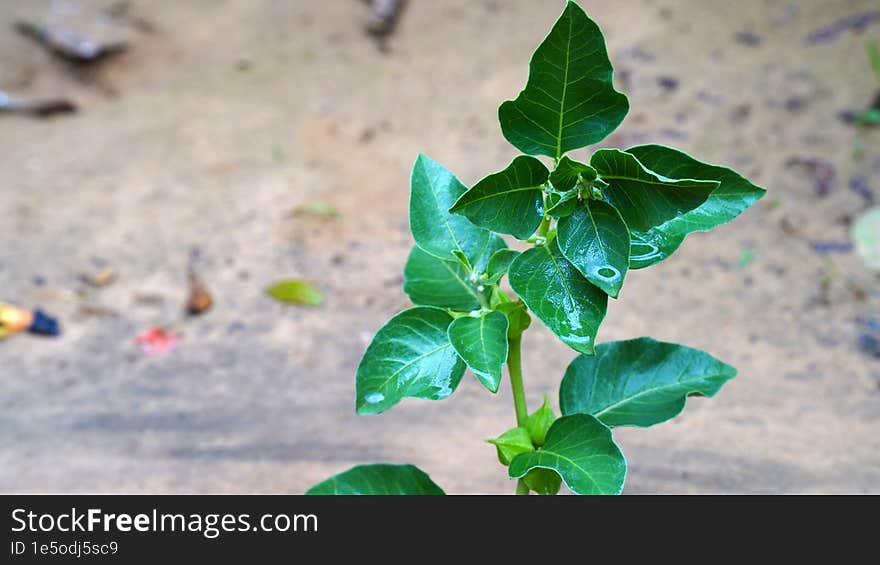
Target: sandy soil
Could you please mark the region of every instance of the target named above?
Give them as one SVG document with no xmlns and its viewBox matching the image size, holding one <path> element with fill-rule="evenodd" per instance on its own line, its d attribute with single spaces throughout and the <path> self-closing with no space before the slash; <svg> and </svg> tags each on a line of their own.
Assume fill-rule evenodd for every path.
<svg viewBox="0 0 880 565">
<path fill-rule="evenodd" d="M 94 18 L 110 3 L 41 0 L 0 5 L 0 89 L 33 96 L 67 95 L 80 104 L 80 114 L 45 121 L 0 115 L 0 299 L 43 308 L 61 317 L 65 333 L 57 341 L 22 335 L 0 343 L 0 492 L 297 492 L 355 463 L 382 461 L 417 463 L 451 493 L 504 493 L 514 489 L 483 440 L 513 424 L 508 388 L 493 397 L 471 377 L 445 402 L 406 401 L 380 417 L 357 417 L 353 405 L 355 367 L 372 334 L 390 315 L 407 305 L 400 274 L 411 243 L 406 217 L 409 167 L 420 150 L 446 164 L 467 184 L 506 165 L 516 152 L 502 138 L 495 116 L 499 102 L 515 96 L 525 81 L 528 57 L 563 5 L 557 0 L 413 0 L 385 55 L 362 30 L 367 11 L 360 3 L 250 0 L 136 2 L 117 29 Z M 630 96 L 632 111 L 609 146 L 651 141 L 676 145 L 706 160 L 734 166 L 770 190 L 768 196 L 735 223 L 690 238 L 673 258 L 652 269 L 631 273 L 621 299 L 611 305 L 599 339 L 610 340 L 646 335 L 700 347 L 739 368 L 740 374 L 713 400 L 691 399 L 681 418 L 650 429 L 619 429 L 615 433 L 630 463 L 626 493 L 880 493 L 880 362 L 857 348 L 859 320 L 878 313 L 878 279 L 851 252 L 828 255 L 864 294 L 852 293 L 840 276 L 821 292 L 825 261 L 810 243 L 848 241 L 848 222 L 867 205 L 848 185 L 852 175 L 864 175 L 880 199 L 880 154 L 876 132 L 863 140 L 864 156 L 854 156 L 855 131 L 835 118 L 839 110 L 865 106 L 875 89 L 864 54 L 865 37 L 880 37 L 880 22 L 820 45 L 807 45 L 807 34 L 841 16 L 877 8 L 874 0 L 713 2 L 665 0 L 582 3 L 605 31 L 619 86 Z M 14 18 L 50 18 L 129 38 L 131 51 L 88 74 L 70 69 L 10 30 Z M 184 343 L 165 357 L 145 357 L 132 341 L 138 331 L 179 320 L 190 255 L 218 300 L 213 311 L 184 323 Z M 525 363 L 530 404 L 551 393 L 573 353 L 540 327 L 526 336 Z M 314 280 L 328 296 L 324 307 L 309 309 L 279 306 L 261 292 L 273 280 L 295 276 Z M 830 192 L 821 198 L 803 167 L 785 166 L 793 157 L 833 162 L 837 174 Z M 342 218 L 290 217 L 291 208 L 314 201 L 332 202 Z M 118 272 L 119 281 L 103 289 L 89 289 L 79 277 L 106 267 Z M 746 30 L 762 39 L 754 46 L 736 35 Z M 678 82 L 671 90 L 659 84 L 664 76 Z"/>
</svg>

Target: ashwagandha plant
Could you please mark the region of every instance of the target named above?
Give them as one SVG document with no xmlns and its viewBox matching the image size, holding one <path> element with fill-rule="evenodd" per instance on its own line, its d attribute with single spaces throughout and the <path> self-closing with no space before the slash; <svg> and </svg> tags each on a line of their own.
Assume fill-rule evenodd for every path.
<svg viewBox="0 0 880 565">
<path fill-rule="evenodd" d="M 557 494 L 562 482 L 576 494 L 618 494 L 623 488 L 627 464 L 610 431 L 617 426 L 653 426 L 680 414 L 689 395 L 713 396 L 737 370 L 702 351 L 645 337 L 596 345 L 596 334 L 606 313 L 608 297 L 617 298 L 629 270 L 648 267 L 668 258 L 691 232 L 706 231 L 728 222 L 758 200 L 765 192 L 731 169 L 703 163 L 680 151 L 660 145 L 641 145 L 624 150 L 599 148 L 586 164 L 567 156 L 569 152 L 601 141 L 621 123 L 628 110 L 628 99 L 612 86 L 612 69 L 600 29 L 577 4 L 571 1 L 531 59 L 528 83 L 516 99 L 503 102 L 498 115 L 505 139 L 522 152 L 502 171 L 487 176 L 468 190 L 449 170 L 422 154 L 416 160 L 411 176 L 410 226 L 416 244 L 406 263 L 404 290 L 416 306 L 394 316 L 376 333 L 356 372 L 356 406 L 359 414 L 379 414 L 407 397 L 438 400 L 451 396 L 468 368 L 489 391 L 497 393 L 506 361 L 517 424 L 492 441 L 511 479 L 517 479 L 516 494 Z M 531 313 L 579 355 L 567 368 L 559 392 L 560 418 L 547 401 L 531 414 L 527 409 L 521 362 L 521 336 L 531 323 Z M 443 494 L 425 473 L 411 465 L 360 465 L 314 486 L 308 494 Z M 500 234 L 508 234 L 532 246 L 523 253 L 509 248 Z M 498 284 L 506 273 L 517 299 L 508 296 Z M 541 157 L 553 162 L 550 171 Z"/>
</svg>

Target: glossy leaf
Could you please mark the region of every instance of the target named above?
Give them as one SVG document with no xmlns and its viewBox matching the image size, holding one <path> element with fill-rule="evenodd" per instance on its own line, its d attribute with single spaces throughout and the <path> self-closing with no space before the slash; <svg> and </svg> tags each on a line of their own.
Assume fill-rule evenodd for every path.
<svg viewBox="0 0 880 565">
<path fill-rule="evenodd" d="M 480 309 L 480 298 L 475 286 L 470 280 L 467 270 L 457 261 L 448 261 L 440 259 L 421 250 L 417 245 L 411 251 L 404 270 L 405 283 L 403 289 L 413 303 L 417 305 L 433 306 L 463 311 Z"/>
<path fill-rule="evenodd" d="M 630 236 L 631 240 L 629 265 L 631 269 L 639 269 L 653 265 L 665 259 L 677 250 L 686 238 L 684 234 L 669 234 L 660 227 L 656 227 L 645 231 L 630 230 Z"/>
<path fill-rule="evenodd" d="M 544 396 L 544 401 L 541 407 L 527 417 L 525 426 L 529 433 L 533 444 L 539 447 L 544 444 L 547 432 L 552 424 L 556 420 L 556 416 L 553 411 L 548 397 Z"/>
<path fill-rule="evenodd" d="M 461 196 L 451 208 L 451 212 L 465 216 L 475 224 L 483 228 L 497 232 L 510 234 L 520 239 L 525 239 L 533 234 L 543 219 L 544 212 L 542 184 L 548 179 L 549 171 L 538 159 L 528 156 L 519 156 L 504 170 L 487 176 Z"/>
<path fill-rule="evenodd" d="M 357 370 L 356 383 L 356 402 L 358 414 L 375 414 L 383 412 L 405 397 L 439 400 L 452 394 L 460 382 L 465 369 L 465 363 L 458 357 L 447 336 L 447 330 L 453 319 L 445 310 L 428 307 L 416 307 L 404 311 L 391 318 L 377 333 L 365 353 Z"/>
<path fill-rule="evenodd" d="M 464 316 L 455 319 L 448 328 L 449 341 L 459 356 L 471 369 L 480 382 L 493 393 L 497 392 L 501 379 L 503 366 L 507 358 L 508 344 L 507 338 L 508 320 L 503 313 L 491 311 L 479 317 Z"/>
<path fill-rule="evenodd" d="M 627 152 L 633 154 L 646 168 L 666 177 L 719 181 L 720 186 L 710 194 L 707 200 L 699 206 L 646 232 L 633 234 L 649 244 L 637 254 L 634 248 L 631 263 L 631 268 L 641 268 L 657 263 L 672 254 L 687 234 L 697 231 L 707 231 L 730 221 L 756 202 L 765 194 L 766 190 L 753 184 L 737 172 L 725 167 L 703 163 L 681 151 L 660 145 L 643 145 L 630 148 Z M 637 258 L 645 255 L 644 259 Z"/>
<path fill-rule="evenodd" d="M 450 260 L 458 260 L 454 252 L 459 252 L 473 262 L 485 248 L 490 237 L 490 233 L 474 225 L 464 217 L 449 213 L 449 209 L 467 189 L 448 169 L 424 155 L 419 155 L 413 167 L 411 178 L 410 213 L 410 228 L 416 243 L 422 250 L 441 259 Z"/>
<path fill-rule="evenodd" d="M 486 270 L 487 278 L 488 282 L 494 284 L 498 282 L 508 270 L 511 263 L 521 252 L 510 249 L 501 249 L 493 254 L 489 260 Z"/>
<path fill-rule="evenodd" d="M 310 488 L 305 494 L 310 495 L 444 495 L 443 490 L 431 480 L 428 475 L 413 465 L 372 464 L 356 466 L 342 473 L 336 475 Z"/>
<path fill-rule="evenodd" d="M 624 341 L 604 343 L 597 347 L 595 357 L 579 356 L 568 367 L 560 388 L 560 404 L 563 414 L 585 413 L 593 415 L 609 426 L 629 425 L 647 427 L 673 418 L 683 410 L 687 396 L 697 395 L 711 397 L 729 380 L 737 374 L 735 369 L 702 351 L 671 343 L 660 342 L 647 337 Z"/>
<path fill-rule="evenodd" d="M 504 465 L 509 465 L 510 461 L 518 454 L 535 450 L 531 441 L 529 433 L 524 427 L 517 427 L 509 430 L 497 438 L 486 440 L 489 443 L 495 445 L 499 461 Z"/>
<path fill-rule="evenodd" d="M 520 478 L 534 468 L 551 469 L 560 475 L 568 488 L 577 494 L 619 494 L 622 490 L 626 473 L 626 462 L 621 452 L 612 439 L 611 430 L 595 418 L 586 414 L 575 414 L 561 417 L 550 427 L 543 447 L 538 451 L 519 454 L 510 462 L 509 473 L 510 478 Z"/>
<path fill-rule="evenodd" d="M 601 177 L 609 186 L 602 189 L 604 196 L 619 212 L 630 229 L 645 231 L 696 208 L 705 202 L 713 190 L 719 187 L 719 182 L 711 180 L 678 179 L 668 178 L 647 169 L 634 155 L 615 149 L 601 149 L 592 154 L 591 163 Z"/>
<path fill-rule="evenodd" d="M 511 265 L 508 275 L 511 286 L 535 315 L 565 343 L 577 351 L 589 354 L 593 352 L 596 333 L 606 313 L 608 295 L 586 280 L 580 273 L 562 254 L 555 239 L 548 244 L 528 250 L 515 259 Z"/>
<path fill-rule="evenodd" d="M 617 210 L 606 202 L 595 200 L 586 200 L 582 205 L 577 207 L 571 215 L 560 219 L 557 225 L 557 240 L 561 251 L 571 264 L 575 266 L 586 279 L 614 298 L 618 296 L 629 266 L 630 242 L 629 230 Z"/>
<path fill-rule="evenodd" d="M 574 188 L 564 192 L 551 192 L 547 194 L 546 205 L 547 209 L 545 213 L 557 219 L 565 217 L 573 213 L 579 203 L 578 196 L 578 189 Z"/>
<path fill-rule="evenodd" d="M 612 68 L 599 27 L 573 2 L 568 2 L 567 7 L 548 35 L 534 53 L 531 60 L 527 85 L 515 100 L 504 102 L 499 109 L 499 119 L 505 138 L 524 153 L 558 158 L 568 151 L 596 143 L 602 140 L 620 124 L 628 110 L 628 101 L 624 95 L 615 91 L 612 85 Z"/>
<path fill-rule="evenodd" d="M 462 311 L 476 310 L 481 307 L 479 284 L 459 261 L 448 261 L 439 259 L 423 251 L 416 245 L 411 251 L 404 270 L 404 290 L 414 304 L 439 307 Z M 497 253 L 508 248 L 502 237 L 492 234 L 486 242 L 486 247 L 478 252 L 479 256 L 475 259 L 473 267 L 476 272 L 485 272 L 491 259 Z"/>
<path fill-rule="evenodd" d="M 315 307 L 321 305 L 324 300 L 323 294 L 311 282 L 297 279 L 290 279 L 277 282 L 266 289 L 266 293 L 273 298 L 279 301 L 292 304 L 302 304 Z"/>
<path fill-rule="evenodd" d="M 571 189 L 575 187 L 579 179 L 589 183 L 596 179 L 598 173 L 592 166 L 573 160 L 566 156 L 561 158 L 554 171 L 550 174 L 549 179 L 553 187 L 558 191 L 563 191 Z"/>
</svg>

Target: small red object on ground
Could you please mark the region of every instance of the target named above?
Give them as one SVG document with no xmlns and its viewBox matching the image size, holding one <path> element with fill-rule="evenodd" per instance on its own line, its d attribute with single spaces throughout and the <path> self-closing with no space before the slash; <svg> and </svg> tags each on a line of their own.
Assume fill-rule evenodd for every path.
<svg viewBox="0 0 880 565">
<path fill-rule="evenodd" d="M 158 327 L 154 327 L 137 335 L 135 339 L 143 352 L 148 355 L 155 355 L 167 353 L 174 350 L 181 340 L 181 334 Z"/>
</svg>

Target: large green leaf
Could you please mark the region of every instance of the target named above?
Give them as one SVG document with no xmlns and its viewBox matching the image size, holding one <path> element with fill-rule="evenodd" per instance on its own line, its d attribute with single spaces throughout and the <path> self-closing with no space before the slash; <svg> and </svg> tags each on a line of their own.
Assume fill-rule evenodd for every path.
<svg viewBox="0 0 880 565">
<path fill-rule="evenodd" d="M 543 446 L 539 451 L 522 453 L 513 458 L 509 467 L 509 477 L 518 479 L 534 468 L 551 469 L 560 475 L 568 488 L 577 494 L 619 494 L 623 488 L 626 472 L 626 463 L 622 453 L 612 439 L 611 430 L 591 415 L 576 414 L 560 417 L 549 429 Z"/>
<path fill-rule="evenodd" d="M 586 200 L 582 206 L 578 206 L 572 214 L 559 220 L 557 227 L 557 238 L 560 249 L 565 257 L 592 283 L 614 298 L 618 296 L 629 266 L 630 236 L 627 226 L 616 209 L 606 202 L 595 200 Z"/>
<path fill-rule="evenodd" d="M 504 363 L 507 357 L 508 347 L 507 333 L 508 329 L 508 319 L 503 313 L 492 311 L 478 317 L 464 316 L 455 319 L 448 328 L 449 341 L 459 356 L 471 369 L 480 382 L 493 393 L 498 391 Z"/>
<path fill-rule="evenodd" d="M 546 245 L 533 248 L 523 253 L 512 262 L 508 275 L 511 286 L 535 315 L 566 344 L 582 353 L 592 354 L 596 334 L 607 310 L 607 294 L 586 280 L 580 273 L 562 254 L 555 239 Z"/>
<path fill-rule="evenodd" d="M 412 249 L 404 270 L 404 289 L 414 304 L 439 307 L 462 311 L 476 310 L 481 307 L 479 283 L 460 262 L 443 260 L 427 253 L 417 246 Z M 492 234 L 486 242 L 485 247 L 473 263 L 473 269 L 478 273 L 489 272 L 490 262 L 499 252 L 506 251 L 517 253 L 507 249 L 507 245 L 501 237 Z"/>
<path fill-rule="evenodd" d="M 612 68 L 599 27 L 573 2 L 568 2 L 567 7 L 548 35 L 534 53 L 530 63 L 528 84 L 515 100 L 504 102 L 499 109 L 499 119 L 505 138 L 524 153 L 558 158 L 568 151 L 599 142 L 619 125 L 628 111 L 627 97 L 613 89 L 612 82 Z"/>
<path fill-rule="evenodd" d="M 632 154 L 648 169 L 669 178 L 711 180 L 720 182 L 720 186 L 712 192 L 706 201 L 699 206 L 644 233 L 634 233 L 634 246 L 637 237 L 649 245 L 638 255 L 634 248 L 631 264 L 632 269 L 651 265 L 664 259 L 674 252 L 687 234 L 697 231 L 707 231 L 728 222 L 740 214 L 763 196 L 766 190 L 753 184 L 735 171 L 725 167 L 703 163 L 678 150 L 660 145 L 643 145 L 630 148 L 626 151 Z M 646 258 L 632 260 L 639 256 Z"/>
<path fill-rule="evenodd" d="M 444 495 L 443 490 L 431 480 L 427 474 L 412 465 L 373 464 L 357 466 L 334 476 L 310 488 L 305 494 L 310 495 Z"/>
<path fill-rule="evenodd" d="M 720 182 L 713 180 L 678 179 L 668 178 L 647 169 L 634 155 L 615 149 L 601 149 L 592 154 L 591 163 L 601 177 L 609 186 L 602 189 L 606 198 L 619 212 L 630 229 L 644 231 L 690 211 L 704 203 L 714 189 L 718 189 Z"/>
<path fill-rule="evenodd" d="M 520 239 L 525 239 L 533 234 L 542 220 L 544 213 L 542 184 L 546 182 L 550 172 L 538 159 L 528 156 L 518 156 L 502 171 L 487 176 L 462 195 L 451 208 L 451 212 L 464 215 L 475 224 L 483 228 L 497 232 L 510 234 Z"/>
<path fill-rule="evenodd" d="M 560 388 L 560 408 L 564 414 L 584 413 L 593 415 L 609 426 L 629 425 L 647 427 L 673 418 L 683 410 L 687 396 L 697 395 L 711 397 L 729 380 L 737 374 L 735 369 L 702 351 L 671 343 L 666 343 L 644 337 L 625 341 L 604 343 L 597 346 L 595 356 L 579 356 L 568 366 Z"/>
<path fill-rule="evenodd" d="M 435 400 L 446 398 L 458 387 L 465 369 L 465 363 L 458 357 L 447 336 L 447 330 L 453 319 L 445 310 L 428 307 L 416 307 L 404 311 L 391 318 L 377 333 L 365 353 L 358 368 L 356 378 L 356 402 L 358 414 L 375 414 L 385 411 L 405 397 L 412 397 Z"/>
<path fill-rule="evenodd" d="M 669 234 L 660 227 L 655 227 L 645 231 L 630 230 L 631 243 L 629 264 L 631 269 L 645 268 L 663 260 L 675 252 L 685 239 L 685 234 Z"/>
<path fill-rule="evenodd" d="M 445 260 L 457 260 L 456 251 L 473 261 L 484 249 L 490 236 L 489 232 L 474 225 L 464 217 L 449 213 L 449 209 L 467 189 L 448 169 L 424 155 L 419 155 L 413 167 L 411 178 L 410 213 L 410 228 L 416 243 L 425 252 Z"/>
<path fill-rule="evenodd" d="M 470 311 L 480 308 L 480 296 L 474 285 L 470 280 L 466 268 L 456 261 L 448 261 L 440 259 L 421 250 L 417 245 L 411 251 L 404 270 L 404 290 L 414 304 L 439 307 L 462 311 Z"/>
</svg>

